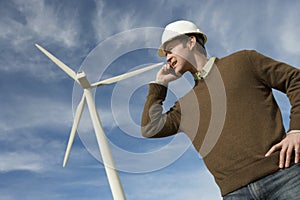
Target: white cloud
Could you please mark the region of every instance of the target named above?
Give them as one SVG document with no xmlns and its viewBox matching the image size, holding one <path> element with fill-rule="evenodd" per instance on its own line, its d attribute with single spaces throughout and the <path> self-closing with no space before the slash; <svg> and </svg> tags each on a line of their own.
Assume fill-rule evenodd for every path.
<svg viewBox="0 0 300 200">
<path fill-rule="evenodd" d="M 47 130 L 36 133 L 32 132 L 28 129 L 24 129 L 24 130 L 17 132 L 10 133 L 9 136 L 1 133 L 1 138 L 0 142 L 2 146 L 2 150 L 0 153 L 0 172 L 3 173 L 14 171 L 23 170 L 32 172 L 37 173 L 42 173 L 46 172 L 52 174 L 53 170 L 62 169 L 63 157 L 67 146 L 68 134 L 66 133 L 62 133 L 61 136 L 55 136 L 55 133 L 46 131 Z M 82 145 L 74 143 L 70 154 L 68 163 L 83 163 L 87 164 L 91 157 L 89 154 L 87 157 L 86 151 Z M 49 135 L 53 133 L 53 136 Z M 101 169 L 100 165 L 99 163 L 99 168 Z"/>
<path fill-rule="evenodd" d="M 24 170 L 39 173 L 47 171 L 51 171 L 53 167 L 57 166 L 61 161 L 60 157 L 65 145 L 65 141 L 60 141 L 50 136 L 45 138 L 46 131 L 40 134 L 31 132 L 27 129 L 21 131 L 10 133 L 9 136 L 1 135 L 1 139 L 0 141 L 3 149 L 0 153 L 0 172 L 4 173 L 19 170 Z"/>
<path fill-rule="evenodd" d="M 59 43 L 63 43 L 64 46 L 69 47 L 74 47 L 77 42 L 79 32 L 78 29 L 78 25 L 76 21 L 76 11 L 72 14 L 68 20 L 63 20 L 58 17 L 56 12 L 55 7 L 47 6 L 45 5 L 45 1 L 33 0 L 25 1 L 15 0 L 14 2 L 18 11 L 22 13 L 25 18 L 26 23 L 22 25 L 16 25 L 13 19 L 9 19 L 7 28 L 8 27 L 10 34 L 14 36 L 11 41 L 17 47 L 27 42 L 40 38 L 46 39 L 55 40 Z M 75 11 L 65 10 L 67 12 L 73 12 Z"/>
<path fill-rule="evenodd" d="M 151 10 L 146 13 L 141 11 L 141 9 L 137 6 L 130 7 L 130 5 L 126 3 L 122 2 L 123 5 L 119 5 L 120 7 L 111 8 L 108 2 L 101 0 L 103 1 L 96 1 L 96 6 L 97 6 L 95 18 L 94 18 L 92 23 L 97 36 L 99 41 L 103 40 L 115 34 L 137 28 L 150 27 L 157 27 L 157 22 L 161 22 L 161 18 L 159 17 L 160 11 L 158 8 L 161 8 L 164 3 L 163 1 L 157 2 L 154 4 L 151 3 Z M 143 42 L 149 44 L 157 43 L 155 36 L 151 32 L 147 35 L 147 39 Z M 133 30 L 132 35 L 126 35 L 126 40 L 119 42 L 130 42 L 138 39 L 139 35 L 133 34 L 135 33 Z M 140 7 L 147 6 L 147 2 L 144 6 L 144 2 L 139 4 Z M 142 21 L 140 19 L 148 19 Z M 112 24 L 112 20 L 115 22 Z M 127 36 L 131 36 L 130 38 Z"/>
<path fill-rule="evenodd" d="M 299 20 L 298 20 L 300 16 L 298 10 L 292 9 L 287 15 L 282 24 L 278 27 L 278 31 L 280 36 L 279 41 L 280 46 L 282 46 L 283 50 L 290 54 L 299 55 L 300 53 L 300 42 L 299 38 L 300 32 L 299 24 Z"/>
<path fill-rule="evenodd" d="M 39 43 L 48 49 L 47 44 L 59 44 L 59 46 L 63 46 L 65 50 L 62 50 L 65 55 L 69 52 L 71 48 L 75 48 L 79 44 L 80 30 L 80 24 L 76 10 L 72 10 L 66 7 L 62 13 L 55 3 L 53 6 L 47 5 L 45 1 L 33 0 L 24 1 L 14 0 L 6 4 L 7 7 L 2 8 L 8 10 L 1 17 L 0 21 L 1 31 L 0 29 L 1 51 L 1 58 L 0 65 L 2 70 L 9 73 L 22 72 L 43 81 L 47 81 L 55 79 L 63 79 L 67 77 L 62 73 L 57 73 L 57 68 L 53 67 L 53 63 L 34 47 L 34 43 Z M 76 58 L 68 59 L 59 58 L 64 62 L 71 63 L 81 56 L 76 56 Z M 48 50 L 55 55 L 60 53 L 58 52 L 52 52 L 53 48 Z M 62 19 L 62 14 L 66 18 Z"/>
<path fill-rule="evenodd" d="M 71 109 L 71 105 L 68 105 L 62 102 L 53 101 L 53 99 L 47 98 L 42 98 L 27 96 L 21 96 L 15 95 L 15 97 L 10 99 L 10 102 L 5 103 L 10 107 L 6 108 L 3 108 L 0 116 L 1 118 L 0 127 L 4 132 L 8 131 L 11 132 L 15 130 L 27 128 L 50 127 L 70 126 L 72 118 Z M 12 106 L 10 105 L 19 105 L 17 106 Z"/>
<path fill-rule="evenodd" d="M 205 200 L 210 199 L 214 200 L 221 199 L 220 193 L 212 177 L 202 165 L 200 165 L 200 161 L 195 161 L 195 163 L 191 162 L 189 166 L 181 167 L 181 170 L 173 170 L 171 168 L 157 172 L 158 173 L 143 174 L 128 176 L 125 180 L 124 178 L 125 189 L 127 189 L 128 199 L 141 199 L 145 200 L 160 199 L 170 199 L 174 200 L 191 199 L 196 199 Z M 125 184 L 130 181 L 130 187 Z"/>
<path fill-rule="evenodd" d="M 282 49 L 289 53 L 296 54 L 299 52 L 299 47 L 297 37 L 299 34 L 298 22 L 299 14 L 298 10 L 299 6 L 283 6 L 277 2 L 273 3 L 261 1 L 240 1 L 230 4 L 223 2 L 216 4 L 213 1 L 199 6 L 202 8 L 200 12 L 194 12 L 189 18 L 201 27 L 208 36 L 208 53 L 212 52 L 213 54 L 217 53 L 217 56 L 221 56 L 229 54 L 241 49 L 256 49 L 264 53 L 283 54 Z"/>
<path fill-rule="evenodd" d="M 1 163 L 0 164 L 0 172 L 5 172 L 17 170 L 27 170 L 37 172 L 42 172 L 45 167 L 46 162 L 43 159 L 42 155 L 35 153 L 23 151 L 24 152 L 15 152 L 1 153 L 0 156 Z"/>
</svg>

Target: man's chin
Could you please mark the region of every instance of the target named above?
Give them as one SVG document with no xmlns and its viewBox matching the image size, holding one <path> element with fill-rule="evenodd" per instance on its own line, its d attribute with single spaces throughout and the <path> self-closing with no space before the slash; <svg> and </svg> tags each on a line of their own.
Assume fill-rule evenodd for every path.
<svg viewBox="0 0 300 200">
<path fill-rule="evenodd" d="M 181 77 L 185 72 L 176 71 L 175 69 L 175 73 L 177 77 Z"/>
<path fill-rule="evenodd" d="M 183 74 L 182 74 L 178 72 L 177 71 L 176 75 L 178 78 L 182 77 Z"/>
</svg>

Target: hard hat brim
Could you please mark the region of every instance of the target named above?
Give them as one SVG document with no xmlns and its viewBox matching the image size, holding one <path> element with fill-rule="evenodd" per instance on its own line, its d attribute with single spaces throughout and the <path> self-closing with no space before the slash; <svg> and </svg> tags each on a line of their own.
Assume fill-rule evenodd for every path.
<svg viewBox="0 0 300 200">
<path fill-rule="evenodd" d="M 204 46 L 207 40 L 207 36 L 205 34 L 197 32 L 190 32 L 188 33 L 180 34 L 173 36 L 175 37 L 170 38 L 162 44 L 160 46 L 158 50 L 158 56 L 162 57 L 166 57 L 166 51 L 165 53 L 164 48 L 165 44 L 171 41 L 180 36 L 188 34 L 199 34 L 203 36 L 204 42 L 203 40 L 203 44 Z"/>
</svg>

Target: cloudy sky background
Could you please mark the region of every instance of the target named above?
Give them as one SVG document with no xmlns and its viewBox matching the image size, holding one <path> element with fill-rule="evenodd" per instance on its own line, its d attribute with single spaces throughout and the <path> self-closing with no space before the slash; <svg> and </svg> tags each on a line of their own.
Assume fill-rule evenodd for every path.
<svg viewBox="0 0 300 200">
<path fill-rule="evenodd" d="M 208 35 L 207 49 L 210 55 L 221 57 L 242 49 L 254 49 L 266 55 L 299 68 L 300 64 L 300 13 L 300 2 L 296 0 L 281 1 L 239 0 L 217 1 L 192 0 L 188 1 L 155 0 L 149 1 L 91 0 L 0 0 L 0 87 L 1 91 L 0 100 L 0 200 L 25 200 L 106 199 L 112 199 L 105 172 L 93 139 L 93 133 L 87 113 L 84 114 L 66 169 L 62 168 L 62 162 L 73 119 L 73 113 L 81 93 L 80 88 L 48 59 L 35 48 L 34 44 L 38 43 L 50 51 L 76 71 L 84 69 L 93 80 L 120 74 L 147 64 L 164 61 L 156 55 L 155 47 L 159 44 L 159 32 L 167 23 L 180 19 L 188 19 L 199 25 Z M 139 133 L 139 124 L 147 89 L 147 82 L 154 79 L 156 70 L 116 84 L 98 88 L 95 94 L 98 109 L 113 150 L 114 156 L 127 199 L 163 200 L 200 199 L 220 199 L 220 193 L 218 189 L 199 156 L 189 144 L 183 133 L 176 137 L 157 140 L 142 139 Z M 289 103 L 285 96 L 276 92 L 276 97 L 280 105 L 286 127 L 288 126 Z M 182 96 L 187 89 L 176 90 L 180 84 L 174 83 L 166 105 L 172 105 L 178 96 Z M 120 43 L 125 45 L 125 53 L 121 50 Z M 112 60 L 107 60 L 111 55 L 119 57 Z M 91 52 L 101 54 L 96 59 Z M 146 27 L 156 27 L 148 32 Z M 169 157 L 174 158 L 174 162 L 168 162 Z M 143 36 L 139 33 L 144 29 Z M 113 41 L 120 41 L 119 45 Z"/>
</svg>

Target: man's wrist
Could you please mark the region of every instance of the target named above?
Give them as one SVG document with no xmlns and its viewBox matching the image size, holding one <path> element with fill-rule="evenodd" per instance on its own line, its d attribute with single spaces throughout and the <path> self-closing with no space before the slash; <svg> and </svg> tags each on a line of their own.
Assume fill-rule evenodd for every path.
<svg viewBox="0 0 300 200">
<path fill-rule="evenodd" d="M 152 81 L 149 83 L 154 83 L 165 86 L 166 87 L 168 87 L 168 82 L 161 81 L 159 80 L 154 80 L 156 81 Z"/>
</svg>

